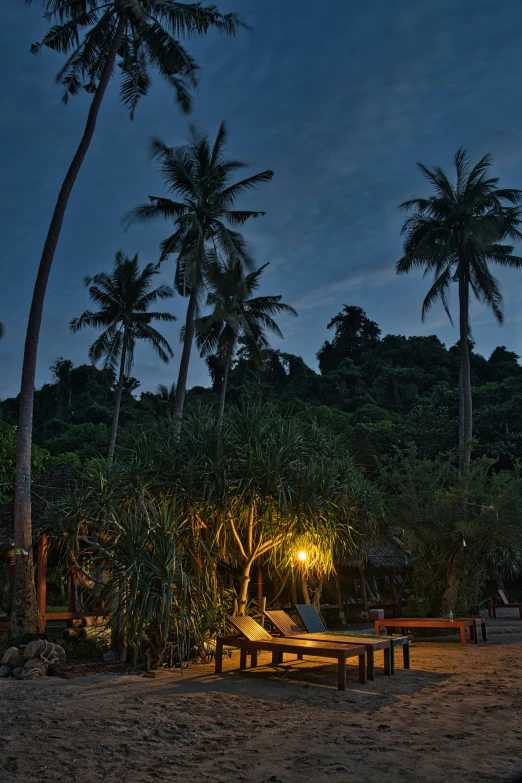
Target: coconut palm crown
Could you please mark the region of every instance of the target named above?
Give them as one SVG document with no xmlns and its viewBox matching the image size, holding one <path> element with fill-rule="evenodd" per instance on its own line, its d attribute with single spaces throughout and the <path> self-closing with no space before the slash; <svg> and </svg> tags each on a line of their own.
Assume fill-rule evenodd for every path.
<svg viewBox="0 0 522 783">
<path fill-rule="evenodd" d="M 419 168 L 434 188 L 433 196 L 405 201 L 400 207 L 410 214 L 403 225 L 404 253 L 396 266 L 397 274 L 408 273 L 416 268 L 424 268 L 424 275 L 433 274 L 434 281 L 424 300 L 421 316 L 439 299 L 450 319 L 449 294 L 452 283 L 458 283 L 460 340 L 459 427 L 459 441 L 462 449 L 461 466 L 466 472 L 469 468 L 470 454 L 469 442 L 472 436 L 472 408 L 469 348 L 469 300 L 471 291 L 479 301 L 492 309 L 497 320 L 502 323 L 503 317 L 502 298 L 497 281 L 487 266 L 492 263 L 505 267 L 522 267 L 522 258 L 513 254 L 513 246 L 502 243 L 506 240 L 522 241 L 522 234 L 518 228 L 522 215 L 522 190 L 498 188 L 498 178 L 488 175 L 492 156 L 486 155 L 473 167 L 466 151 L 460 148 L 455 155 L 456 181 L 454 185 L 439 167 L 432 169 L 418 163 Z"/>
<path fill-rule="evenodd" d="M 99 85 L 113 41 L 118 33 L 117 61 L 120 75 L 120 95 L 132 118 L 140 98 L 146 94 L 151 84 L 150 69 L 156 69 L 174 89 L 178 101 L 183 111 L 189 111 L 191 106 L 191 89 L 196 85 L 198 67 L 192 57 L 180 43 L 179 39 L 207 33 L 212 27 L 233 35 L 243 24 L 236 14 L 222 14 L 215 5 L 204 6 L 199 3 L 182 3 L 171 0 L 24 0 L 28 5 L 37 4 L 44 6 L 44 18 L 53 23 L 41 41 L 32 45 L 31 51 L 36 54 L 45 46 L 69 57 L 57 76 L 57 80 L 65 89 L 63 99 L 66 103 L 70 97 L 83 90 L 94 93 Z"/>
</svg>

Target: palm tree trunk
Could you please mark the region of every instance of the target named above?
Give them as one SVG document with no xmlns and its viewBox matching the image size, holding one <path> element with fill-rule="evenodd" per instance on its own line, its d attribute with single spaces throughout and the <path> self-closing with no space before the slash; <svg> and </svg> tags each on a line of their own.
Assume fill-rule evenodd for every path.
<svg viewBox="0 0 522 783">
<path fill-rule="evenodd" d="M 469 283 L 464 264 L 461 262 L 459 273 L 459 309 L 460 331 L 460 364 L 459 387 L 459 445 L 461 450 L 460 463 L 460 468 L 463 473 L 469 473 L 471 454 L 472 422 L 472 403 L 470 362 L 468 338 L 469 334 Z"/>
<path fill-rule="evenodd" d="M 31 484 L 31 453 L 34 385 L 39 337 L 45 295 L 50 272 L 69 198 L 94 134 L 99 110 L 112 73 L 125 28 L 126 15 L 122 14 L 95 94 L 92 101 L 83 135 L 61 187 L 44 246 L 34 288 L 28 324 L 24 351 L 19 408 L 15 492 L 14 528 L 15 548 L 15 587 L 10 632 L 12 639 L 16 640 L 28 633 L 37 633 L 38 627 L 35 585 L 32 565 Z"/>
<path fill-rule="evenodd" d="M 225 363 L 223 374 L 222 383 L 220 393 L 219 407 L 218 418 L 218 427 L 220 426 L 223 418 L 224 412 L 225 402 L 227 387 L 228 376 L 231 360 L 231 353 L 228 353 L 226 358 Z"/>
<path fill-rule="evenodd" d="M 186 316 L 185 327 L 185 334 L 176 390 L 173 406 L 174 428 L 174 434 L 175 438 L 179 438 L 184 405 L 191 350 L 194 333 L 194 322 L 197 300 L 197 292 L 194 288 L 190 295 Z"/>
<path fill-rule="evenodd" d="M 125 376 L 125 366 L 127 353 L 128 339 L 128 331 L 126 328 L 123 341 L 119 375 L 112 426 L 111 431 L 108 453 L 108 458 L 111 462 L 113 459 L 117 435 L 122 393 Z"/>
</svg>

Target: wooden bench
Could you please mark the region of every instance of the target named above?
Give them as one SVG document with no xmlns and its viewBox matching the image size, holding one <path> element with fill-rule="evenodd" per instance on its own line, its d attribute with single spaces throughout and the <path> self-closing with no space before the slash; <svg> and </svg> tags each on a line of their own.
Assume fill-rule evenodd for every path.
<svg viewBox="0 0 522 783">
<path fill-rule="evenodd" d="M 504 591 L 499 589 L 498 591 L 501 601 L 499 602 L 493 602 L 488 603 L 488 614 L 490 618 L 496 618 L 496 608 L 514 608 L 518 609 L 519 613 L 519 618 L 522 619 L 522 603 L 512 602 L 509 601 Z"/>
<path fill-rule="evenodd" d="M 478 644 L 478 627 L 481 627 L 483 640 L 487 642 L 487 635 L 486 626 L 484 618 L 456 618 L 453 620 L 442 618 L 390 618 L 392 619 L 375 620 L 375 633 L 379 635 L 381 627 L 387 629 L 400 628 L 403 635 L 407 628 L 440 628 L 458 630 L 460 635 L 460 639 L 462 646 L 466 646 L 467 642 L 466 635 L 466 629 L 469 629 L 470 637 L 470 642 Z"/>
<path fill-rule="evenodd" d="M 239 632 L 240 636 L 226 636 L 218 637 L 216 641 L 215 662 L 215 673 L 221 673 L 222 669 L 223 645 L 240 648 L 240 669 L 245 669 L 247 665 L 247 655 L 250 651 L 251 661 L 251 667 L 256 667 L 258 663 L 258 652 L 262 650 L 272 652 L 272 666 L 282 662 L 284 653 L 295 654 L 299 660 L 305 655 L 335 659 L 338 664 L 338 690 L 346 690 L 346 668 L 347 660 L 354 657 L 358 657 L 359 683 L 366 684 L 365 649 L 363 645 L 341 644 L 333 643 L 290 639 L 274 638 L 251 617 L 230 617 L 229 621 Z"/>
<path fill-rule="evenodd" d="M 388 639 L 383 637 L 352 637 L 348 638 L 343 634 L 337 634 L 323 631 L 314 633 L 307 633 L 294 623 L 290 616 L 284 610 L 266 610 L 264 614 L 281 635 L 286 638 L 292 638 L 305 640 L 329 642 L 343 644 L 363 645 L 366 652 L 366 658 L 367 678 L 373 681 L 375 677 L 375 652 L 382 649 L 384 653 L 384 671 L 387 676 L 394 673 L 391 660 L 392 648 Z"/>
</svg>

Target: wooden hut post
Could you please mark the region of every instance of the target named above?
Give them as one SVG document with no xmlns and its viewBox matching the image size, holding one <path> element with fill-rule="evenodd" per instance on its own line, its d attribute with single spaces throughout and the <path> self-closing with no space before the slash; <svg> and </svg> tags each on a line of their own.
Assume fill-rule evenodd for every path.
<svg viewBox="0 0 522 783">
<path fill-rule="evenodd" d="M 291 588 L 291 603 L 292 607 L 295 607 L 297 603 L 297 589 L 295 579 L 295 577 L 292 581 Z"/>
<path fill-rule="evenodd" d="M 363 608 L 365 613 L 368 613 L 368 602 L 366 585 L 364 569 L 362 565 L 360 569 L 361 584 L 361 588 L 363 603 Z"/>
<path fill-rule="evenodd" d="M 73 565 L 69 570 L 68 581 L 68 612 L 72 613 L 76 612 L 76 588 L 77 576 L 76 569 Z"/>
<path fill-rule="evenodd" d="M 43 633 L 45 630 L 46 591 L 47 563 L 48 539 L 46 534 L 42 533 L 38 543 L 37 568 L 37 607 L 38 611 L 40 632 Z"/>
<path fill-rule="evenodd" d="M 339 617 L 342 625 L 346 625 L 346 615 L 342 599 L 340 580 L 339 574 L 336 572 L 335 576 L 336 594 L 336 602 L 339 608 Z"/>
<path fill-rule="evenodd" d="M 395 573 L 395 568 L 389 568 L 389 578 L 391 590 L 394 609 L 394 615 L 399 617 L 397 594 L 396 590 Z"/>
</svg>

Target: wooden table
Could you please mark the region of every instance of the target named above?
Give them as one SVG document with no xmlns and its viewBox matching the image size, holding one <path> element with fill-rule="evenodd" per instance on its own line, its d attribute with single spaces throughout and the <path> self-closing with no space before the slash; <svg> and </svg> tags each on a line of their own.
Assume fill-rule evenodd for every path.
<svg viewBox="0 0 522 783">
<path fill-rule="evenodd" d="M 338 663 L 338 690 L 346 690 L 346 668 L 347 658 L 358 657 L 359 683 L 366 684 L 365 647 L 361 645 L 344 644 L 281 638 L 275 638 L 270 641 L 266 640 L 251 641 L 239 636 L 223 636 L 217 638 L 215 656 L 215 673 L 222 673 L 222 666 L 223 646 L 232 646 L 240 649 L 240 669 L 247 669 L 247 655 L 250 650 L 251 658 L 251 667 L 257 667 L 258 651 L 265 651 L 272 652 L 272 665 L 274 666 L 281 662 L 283 653 L 294 653 L 300 660 L 305 655 L 335 659 Z"/>
<path fill-rule="evenodd" d="M 447 629 L 458 630 L 460 634 L 460 639 L 462 646 L 466 646 L 467 642 L 466 635 L 466 629 L 469 629 L 471 643 L 478 643 L 478 627 L 481 626 L 483 640 L 487 642 L 487 635 L 485 622 L 484 618 L 456 618 L 452 621 L 444 618 L 390 618 L 392 619 L 375 620 L 375 633 L 379 634 L 382 627 L 386 630 L 396 628 L 402 629 L 401 632 L 404 635 L 407 628 L 443 628 Z"/>
<path fill-rule="evenodd" d="M 392 653 L 392 647 L 388 638 L 375 638 L 352 636 L 348 637 L 342 634 L 336 634 L 329 632 L 318 632 L 314 633 L 305 633 L 301 636 L 296 636 L 291 638 L 315 641 L 331 642 L 336 644 L 363 645 L 366 651 L 367 678 L 374 681 L 375 675 L 375 669 L 374 656 L 376 651 L 383 650 L 384 654 L 384 671 L 386 675 L 391 675 L 395 672 L 391 661 Z"/>
</svg>

